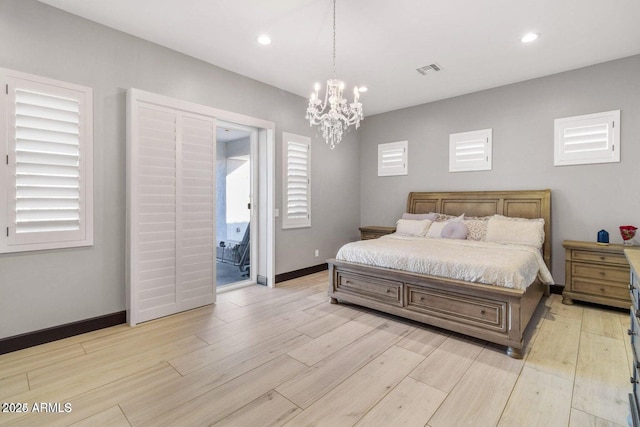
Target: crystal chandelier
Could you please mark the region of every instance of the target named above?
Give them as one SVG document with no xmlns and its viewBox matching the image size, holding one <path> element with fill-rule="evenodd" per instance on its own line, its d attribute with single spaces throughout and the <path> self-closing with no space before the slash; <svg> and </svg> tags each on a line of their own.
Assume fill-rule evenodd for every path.
<svg viewBox="0 0 640 427">
<path fill-rule="evenodd" d="M 362 105 L 359 101 L 359 90 L 356 86 L 353 91 L 354 95 L 353 102 L 349 104 L 347 100 L 343 98 L 344 82 L 336 78 L 336 0 L 333 0 L 333 75 L 331 79 L 327 80 L 327 88 L 323 102 L 318 95 L 320 86 L 317 82 L 310 97 L 305 118 L 309 120 L 310 126 L 316 125 L 320 125 L 323 136 L 332 150 L 341 141 L 343 133 L 350 125 L 355 125 L 357 130 L 363 117 Z"/>
</svg>

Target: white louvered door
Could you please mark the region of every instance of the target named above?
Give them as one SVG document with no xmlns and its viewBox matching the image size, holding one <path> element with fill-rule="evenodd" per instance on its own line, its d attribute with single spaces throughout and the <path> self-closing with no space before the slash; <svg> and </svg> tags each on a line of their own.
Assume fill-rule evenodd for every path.
<svg viewBox="0 0 640 427">
<path fill-rule="evenodd" d="M 128 306 L 129 324 L 134 324 L 215 302 L 215 260 L 214 256 L 215 228 L 215 118 L 185 110 L 192 105 L 176 100 L 174 107 L 130 99 L 128 178 L 129 191 L 128 268 L 129 297 Z M 170 99 L 159 97 L 166 104 L 171 104 Z"/>
<path fill-rule="evenodd" d="M 206 304 L 214 302 L 215 290 L 215 203 L 216 199 L 214 178 L 216 125 L 213 119 L 184 115 L 182 122 L 182 179 L 179 199 L 180 225 L 179 233 L 180 247 L 178 262 L 181 287 L 180 299 L 185 309 L 200 306 L 204 300 Z"/>
</svg>

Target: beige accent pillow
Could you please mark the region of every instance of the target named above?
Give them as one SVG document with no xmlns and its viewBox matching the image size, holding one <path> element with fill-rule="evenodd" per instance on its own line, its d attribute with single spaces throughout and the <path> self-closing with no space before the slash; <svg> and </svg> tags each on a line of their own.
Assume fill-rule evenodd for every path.
<svg viewBox="0 0 640 427">
<path fill-rule="evenodd" d="M 467 220 L 465 217 L 464 224 L 467 226 L 468 230 L 467 240 L 481 241 L 485 240 L 487 232 L 488 219 L 484 220 L 480 219 L 475 219 Z"/>
<path fill-rule="evenodd" d="M 544 219 L 540 218 L 532 219 L 507 217 L 495 214 L 487 223 L 486 241 L 491 241 L 501 243 L 523 244 L 535 247 L 541 249 L 545 239 L 544 228 Z"/>
</svg>

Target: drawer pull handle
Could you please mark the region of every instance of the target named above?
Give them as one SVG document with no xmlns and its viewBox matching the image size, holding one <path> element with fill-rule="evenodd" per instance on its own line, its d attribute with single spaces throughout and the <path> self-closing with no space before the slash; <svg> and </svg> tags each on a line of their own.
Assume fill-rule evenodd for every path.
<svg viewBox="0 0 640 427">
<path fill-rule="evenodd" d="M 600 258 L 599 256 L 600 260 L 605 260 L 605 256 L 600 256 Z"/>
<path fill-rule="evenodd" d="M 638 382 L 638 380 L 637 380 L 632 377 L 630 377 L 630 382 L 633 384 L 637 384 Z"/>
<path fill-rule="evenodd" d="M 605 276 L 606 273 L 603 271 L 601 271 L 600 274 L 601 276 Z"/>
<path fill-rule="evenodd" d="M 390 289 L 386 289 L 386 293 L 391 293 L 391 290 Z"/>
<path fill-rule="evenodd" d="M 632 336 L 633 335 L 638 335 L 635 332 L 630 329 L 627 330 L 628 335 Z"/>
<path fill-rule="evenodd" d="M 605 292 L 605 288 L 600 288 L 600 291 L 604 293 Z"/>
<path fill-rule="evenodd" d="M 486 313 L 486 312 L 484 309 L 482 311 L 481 309 L 481 313 L 480 311 L 481 315 L 487 314 Z"/>
</svg>

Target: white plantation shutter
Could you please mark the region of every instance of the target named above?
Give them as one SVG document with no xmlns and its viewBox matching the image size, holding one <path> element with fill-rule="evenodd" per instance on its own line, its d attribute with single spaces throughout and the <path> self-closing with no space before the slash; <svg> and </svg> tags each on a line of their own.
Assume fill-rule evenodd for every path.
<svg viewBox="0 0 640 427">
<path fill-rule="evenodd" d="M 284 213 L 283 220 L 283 228 L 288 228 L 309 227 L 311 224 L 310 193 L 310 138 L 283 132 L 283 169 L 284 174 L 283 209 Z"/>
<path fill-rule="evenodd" d="M 131 219 L 137 226 L 132 253 L 137 258 L 132 279 L 137 287 L 136 302 L 139 313 L 138 322 L 172 313 L 177 302 L 176 253 L 177 165 L 176 161 L 178 124 L 176 112 L 140 103 L 137 110 L 138 117 L 136 132 L 138 144 L 134 148 L 135 163 L 132 168 L 131 184 L 135 186 L 135 200 L 130 201 L 135 207 L 135 213 Z"/>
<path fill-rule="evenodd" d="M 449 140 L 449 172 L 477 171 L 484 170 L 491 170 L 492 166 L 492 128 L 482 130 L 451 134 Z"/>
<path fill-rule="evenodd" d="M 400 141 L 398 142 L 386 143 L 378 145 L 378 176 L 408 175 L 408 141 Z"/>
<path fill-rule="evenodd" d="M 212 299 L 216 282 L 214 262 L 215 256 L 215 207 L 216 197 L 214 176 L 216 129 L 215 119 L 184 114 L 182 122 L 182 153 L 181 208 L 180 253 L 179 266 L 181 289 L 181 304 L 185 309 L 201 305 L 201 299 Z"/>
<path fill-rule="evenodd" d="M 554 120 L 554 143 L 555 147 L 554 166 L 614 162 L 620 162 L 620 110 L 559 119 Z"/>
<path fill-rule="evenodd" d="M 128 93 L 128 115 L 127 198 L 128 226 L 127 230 L 128 262 L 128 320 L 131 325 L 215 302 L 215 167 L 216 121 L 211 108 L 132 89 Z"/>
<path fill-rule="evenodd" d="M 0 247 L 0 252 L 9 252 L 93 245 L 92 170 L 92 95 L 91 89 L 1 69 L 6 83 L 6 98 L 4 106 L 6 112 L 7 158 L 6 201 L 7 234 Z"/>
</svg>

